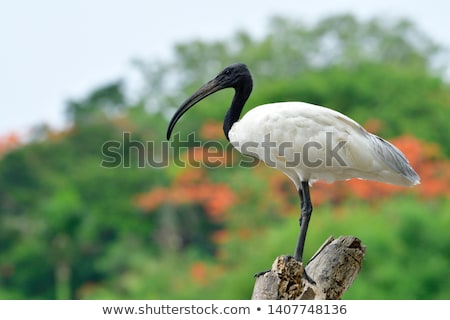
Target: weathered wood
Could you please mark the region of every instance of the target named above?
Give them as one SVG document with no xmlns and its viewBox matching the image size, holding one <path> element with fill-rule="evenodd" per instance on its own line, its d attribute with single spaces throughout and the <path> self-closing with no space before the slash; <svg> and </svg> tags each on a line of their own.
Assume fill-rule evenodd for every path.
<svg viewBox="0 0 450 320">
<path fill-rule="evenodd" d="M 349 288 L 359 273 L 365 253 L 365 247 L 358 238 L 351 236 L 342 236 L 336 239 L 330 236 L 311 259 L 306 267 L 306 277 L 304 270 L 303 265 L 291 256 L 280 256 L 276 258 L 272 266 L 271 270 L 256 278 L 252 299 L 257 300 L 274 300 L 279 299 L 284 300 L 307 299 L 340 299 L 345 291 Z"/>
</svg>

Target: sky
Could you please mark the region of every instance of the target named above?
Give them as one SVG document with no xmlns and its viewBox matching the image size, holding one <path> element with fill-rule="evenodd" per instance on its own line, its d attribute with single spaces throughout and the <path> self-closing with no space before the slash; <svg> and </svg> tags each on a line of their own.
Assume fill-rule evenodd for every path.
<svg viewBox="0 0 450 320">
<path fill-rule="evenodd" d="M 130 83 L 136 76 L 137 71 L 131 64 L 132 59 L 153 60 L 165 60 L 169 58 L 175 44 L 195 39 L 210 40 L 225 39 L 238 30 L 244 30 L 255 36 L 264 35 L 270 17 L 277 15 L 294 18 L 313 23 L 326 16 L 339 13 L 352 13 L 363 19 L 384 16 L 391 18 L 410 18 L 417 26 L 441 45 L 450 48 L 450 0 L 344 0 L 323 1 L 285 0 L 272 1 L 260 0 L 255 1 L 231 0 L 223 1 L 201 0 L 180 1 L 168 0 L 161 1 L 143 0 L 28 0 L 0 1 L 0 137 L 14 131 L 25 136 L 34 125 L 46 123 L 55 128 L 64 126 L 64 108 L 68 99 L 80 99 L 96 87 L 120 78 Z"/>
</svg>

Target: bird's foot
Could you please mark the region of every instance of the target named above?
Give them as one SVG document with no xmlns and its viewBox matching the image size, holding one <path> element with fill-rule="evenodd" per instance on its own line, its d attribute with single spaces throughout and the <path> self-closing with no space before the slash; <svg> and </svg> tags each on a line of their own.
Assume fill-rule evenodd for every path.
<svg viewBox="0 0 450 320">
<path fill-rule="evenodd" d="M 256 278 L 257 278 L 264 275 L 265 274 L 271 271 L 270 268 L 269 270 L 265 270 L 260 272 L 255 273 L 254 276 Z"/>
<path fill-rule="evenodd" d="M 305 268 L 304 271 L 303 275 L 304 279 L 312 285 L 316 285 L 316 283 L 307 273 Z"/>
</svg>

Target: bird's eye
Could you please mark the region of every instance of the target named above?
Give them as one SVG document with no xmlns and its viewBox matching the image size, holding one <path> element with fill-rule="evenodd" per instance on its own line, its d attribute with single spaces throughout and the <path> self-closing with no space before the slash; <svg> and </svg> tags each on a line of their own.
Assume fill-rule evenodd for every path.
<svg viewBox="0 0 450 320">
<path fill-rule="evenodd" d="M 230 75 L 231 71 L 228 69 L 227 69 L 224 71 L 225 75 Z"/>
</svg>

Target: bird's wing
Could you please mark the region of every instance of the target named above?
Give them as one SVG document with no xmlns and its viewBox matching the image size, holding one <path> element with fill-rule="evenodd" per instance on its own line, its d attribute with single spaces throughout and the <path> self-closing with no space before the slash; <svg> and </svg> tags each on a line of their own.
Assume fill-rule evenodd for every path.
<svg viewBox="0 0 450 320">
<path fill-rule="evenodd" d="M 291 177 L 297 175 L 299 179 L 293 179 L 297 184 L 299 180 L 325 180 L 329 182 L 354 178 L 374 180 L 400 185 L 410 186 L 419 183 L 419 178 L 409 164 L 405 156 L 395 147 L 388 142 L 368 132 L 354 120 L 334 110 L 311 104 L 299 102 L 285 102 L 259 106 L 249 111 L 239 122 L 235 124 L 230 132 L 230 141 L 239 143 L 238 150 L 246 155 L 249 151 L 267 164 L 275 167 L 284 172 Z M 242 148 L 248 142 L 254 143 L 254 148 Z M 270 148 L 263 148 L 264 145 L 270 145 Z"/>
<path fill-rule="evenodd" d="M 402 175 L 410 181 L 411 185 L 415 185 L 420 182 L 420 178 L 410 165 L 407 159 L 401 151 L 393 145 L 387 141 L 371 133 L 367 133 L 367 137 L 370 141 L 372 145 L 373 154 L 376 156 L 382 161 L 389 167 L 396 172 Z"/>
</svg>

